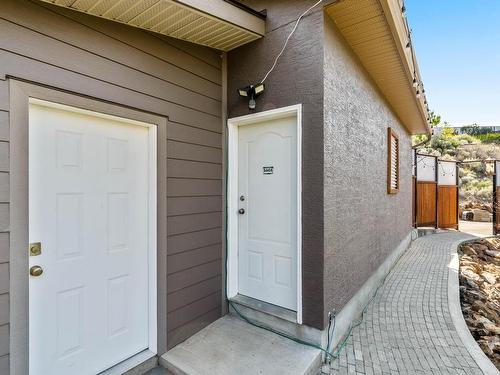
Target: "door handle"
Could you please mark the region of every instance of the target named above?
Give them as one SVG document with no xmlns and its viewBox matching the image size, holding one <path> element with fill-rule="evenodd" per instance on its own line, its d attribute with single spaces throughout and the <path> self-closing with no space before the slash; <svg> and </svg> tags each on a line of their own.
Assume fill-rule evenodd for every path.
<svg viewBox="0 0 500 375">
<path fill-rule="evenodd" d="M 241 207 L 238 211 L 240 215 L 241 213 L 241 215 L 245 213 L 245 210 L 242 208 Z"/>
<path fill-rule="evenodd" d="M 40 266 L 32 266 L 29 272 L 31 276 L 36 277 L 41 276 L 43 272 L 43 268 Z"/>
</svg>

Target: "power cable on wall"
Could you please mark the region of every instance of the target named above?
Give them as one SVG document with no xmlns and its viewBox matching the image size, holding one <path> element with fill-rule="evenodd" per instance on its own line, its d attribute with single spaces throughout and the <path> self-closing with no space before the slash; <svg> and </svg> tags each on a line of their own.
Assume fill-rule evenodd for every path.
<svg viewBox="0 0 500 375">
<path fill-rule="evenodd" d="M 320 4 L 323 0 L 318 0 L 316 3 L 311 6 L 298 17 L 292 30 L 286 39 L 284 44 L 282 48 L 276 57 L 271 67 L 268 71 L 260 81 L 261 85 L 266 80 L 269 75 L 274 69 L 276 66 L 279 59 L 284 52 L 290 39 L 296 30 L 301 19 L 314 8 Z"/>
<path fill-rule="evenodd" d="M 225 222 L 226 240 L 225 265 L 225 285 L 226 299 L 229 305 L 236 313 L 239 317 L 251 325 L 268 331 L 290 340 L 306 346 L 312 347 L 321 351 L 325 356 L 325 362 L 330 362 L 332 358 L 338 358 L 345 346 L 352 332 L 352 329 L 359 325 L 363 320 L 363 316 L 372 300 L 375 298 L 379 289 L 383 284 L 385 280 L 378 286 L 375 292 L 364 308 L 360 319 L 353 324 L 351 323 L 347 334 L 335 353 L 332 353 L 333 348 L 329 348 L 333 342 L 332 338 L 336 327 L 336 318 L 335 313 L 329 313 L 329 320 L 327 332 L 327 345 L 326 349 L 318 345 L 294 337 L 286 333 L 278 331 L 266 326 L 251 320 L 239 311 L 235 305 L 227 296 L 228 245 L 227 236 L 228 227 L 227 217 Z M 289 41 L 295 32 L 302 18 L 318 5 L 324 0 L 318 0 L 300 15 L 295 22 L 294 26 L 285 41 L 280 51 L 276 57 L 271 67 L 260 81 L 260 85 L 267 79 L 269 75 L 275 68 L 280 58 L 284 52 L 287 46 Z M 226 181 L 228 178 L 228 171 L 226 167 Z M 226 212 L 228 211 L 227 200 L 226 201 Z M 226 183 L 226 198 L 228 192 Z M 226 166 L 228 161 L 226 155 Z"/>
</svg>

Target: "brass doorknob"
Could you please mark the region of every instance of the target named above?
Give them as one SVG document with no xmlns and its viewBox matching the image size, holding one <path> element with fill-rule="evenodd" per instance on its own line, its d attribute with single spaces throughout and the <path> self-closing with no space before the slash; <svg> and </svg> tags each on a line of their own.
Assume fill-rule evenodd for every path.
<svg viewBox="0 0 500 375">
<path fill-rule="evenodd" d="M 36 277 L 42 275 L 43 271 L 42 267 L 38 266 L 32 266 L 30 269 L 30 275 Z"/>
</svg>

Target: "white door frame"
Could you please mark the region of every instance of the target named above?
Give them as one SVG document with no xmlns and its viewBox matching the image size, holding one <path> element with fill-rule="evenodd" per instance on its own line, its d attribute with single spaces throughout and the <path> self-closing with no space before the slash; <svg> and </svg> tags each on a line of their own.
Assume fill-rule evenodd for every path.
<svg viewBox="0 0 500 375">
<path fill-rule="evenodd" d="M 157 246 L 156 242 L 157 236 L 157 134 L 157 127 L 156 125 L 116 116 L 70 106 L 30 97 L 29 104 L 33 104 L 79 114 L 116 121 L 124 124 L 144 127 L 148 129 L 148 173 L 149 179 L 148 183 L 149 187 L 148 194 L 148 303 L 148 336 L 149 340 L 148 347 L 152 354 L 157 355 L 157 261 Z"/>
<path fill-rule="evenodd" d="M 120 374 L 141 365 L 157 354 L 162 355 L 167 351 L 167 333 L 166 320 L 156 318 L 166 316 L 167 310 L 166 290 L 167 292 L 166 265 L 167 201 L 166 197 L 167 153 L 166 130 L 169 123 L 168 117 L 150 113 L 127 107 L 34 84 L 10 79 L 9 83 L 10 105 L 10 174 L 11 186 L 17 187 L 10 190 L 10 352 L 10 375 L 23 375 L 28 373 L 29 353 L 29 272 L 28 245 L 29 241 L 28 198 L 29 102 L 34 98 L 64 105 L 94 114 L 100 114 L 123 121 L 127 119 L 138 124 L 146 124 L 150 129 L 150 162 L 154 169 L 149 173 L 150 179 L 149 203 L 154 211 L 150 211 L 150 219 L 149 248 L 153 255 L 148 257 L 149 271 L 149 299 L 155 307 L 150 309 L 148 320 L 149 348 L 102 373 L 108 375 Z"/>
<path fill-rule="evenodd" d="M 239 127 L 241 126 L 257 124 L 265 121 L 288 117 L 293 114 L 296 118 L 297 130 L 297 251 L 297 323 L 302 325 L 302 171 L 302 104 L 289 106 L 248 115 L 228 119 L 227 123 L 228 129 L 228 141 L 227 152 L 228 156 L 227 199 L 227 254 L 228 258 L 227 271 L 227 298 L 234 298 L 238 293 L 238 222 L 239 218 L 238 211 L 238 165 Z"/>
</svg>

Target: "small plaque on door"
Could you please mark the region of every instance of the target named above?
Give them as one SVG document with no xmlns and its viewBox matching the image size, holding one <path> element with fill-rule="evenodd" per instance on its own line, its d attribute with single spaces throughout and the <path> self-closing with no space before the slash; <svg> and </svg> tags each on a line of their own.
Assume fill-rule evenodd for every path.
<svg viewBox="0 0 500 375">
<path fill-rule="evenodd" d="M 264 166 L 263 169 L 263 174 L 265 175 L 269 175 L 274 173 L 274 167 L 272 166 Z"/>
</svg>

